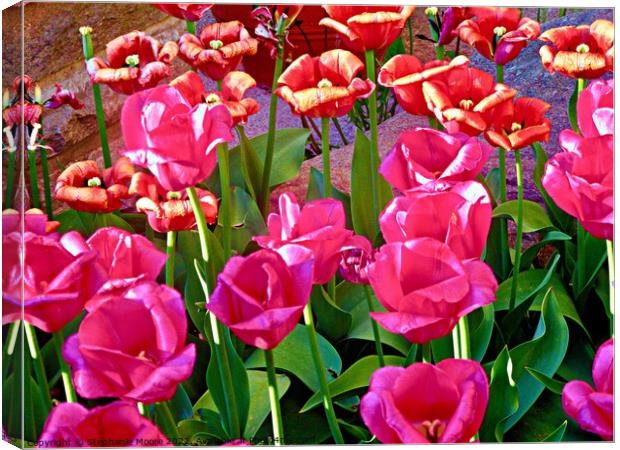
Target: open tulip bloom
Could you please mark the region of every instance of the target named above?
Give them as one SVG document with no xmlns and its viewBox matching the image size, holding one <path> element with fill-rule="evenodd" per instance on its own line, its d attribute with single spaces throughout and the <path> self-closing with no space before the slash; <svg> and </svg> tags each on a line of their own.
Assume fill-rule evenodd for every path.
<svg viewBox="0 0 620 450">
<path fill-rule="evenodd" d="M 353 5 L 154 3 L 146 6 L 84 5 L 60 15 L 68 5 L 28 2 L 25 31 L 10 8 L 4 20 L 9 61 L 21 43 L 11 41 L 26 33 L 24 71 L 37 58 L 58 54 L 57 28 L 73 21 L 77 10 L 85 21 L 60 44 L 66 54 L 29 76 L 10 66 L 2 101 L 3 206 L 2 211 L 3 439 L 21 448 L 417 444 L 598 441 L 614 440 L 614 347 L 615 291 L 614 224 L 614 26 L 611 9 L 531 8 L 468 6 Z"/>
</svg>

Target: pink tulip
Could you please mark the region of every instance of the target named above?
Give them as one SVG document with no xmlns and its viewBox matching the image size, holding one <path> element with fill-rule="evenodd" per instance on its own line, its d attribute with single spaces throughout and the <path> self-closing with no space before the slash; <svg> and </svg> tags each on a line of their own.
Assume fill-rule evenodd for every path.
<svg viewBox="0 0 620 450">
<path fill-rule="evenodd" d="M 60 330 L 81 312 L 87 300 L 91 298 L 107 280 L 107 274 L 97 260 L 97 252 L 89 251 L 73 256 L 56 238 L 27 232 L 22 235 L 17 231 L 2 237 L 2 256 L 3 312 L 2 323 L 6 324 L 22 318 L 22 305 L 25 320 L 44 331 L 51 333 Z M 22 268 L 21 258 L 22 253 L 24 257 Z"/>
<path fill-rule="evenodd" d="M 42 434 L 39 438 L 37 447 L 42 448 L 89 447 L 127 447 L 132 446 L 147 447 L 171 446 L 169 439 L 149 420 L 140 414 L 135 404 L 122 401 L 116 401 L 103 406 L 96 407 L 90 410 L 77 403 L 62 403 L 54 407 L 47 418 Z"/>
<path fill-rule="evenodd" d="M 582 135 L 587 138 L 600 136 L 610 134 L 614 134 L 614 79 L 608 80 L 597 80 L 592 82 L 579 96 L 577 103 L 577 121 Z"/>
<path fill-rule="evenodd" d="M 269 234 L 265 236 L 257 236 L 252 238 L 262 247 L 276 250 L 286 244 L 295 244 L 303 246 L 312 251 L 315 258 L 313 284 L 325 284 L 336 274 L 340 260 L 340 250 L 349 239 L 353 233 L 345 228 L 345 215 L 343 206 L 339 201 L 332 199 L 320 199 L 308 202 L 301 208 L 294 194 L 286 192 L 279 197 L 279 214 L 275 213 L 269 214 L 267 223 Z"/>
<path fill-rule="evenodd" d="M 76 390 L 84 398 L 118 397 L 122 399 L 150 403 L 169 400 L 174 396 L 178 385 L 192 374 L 196 353 L 194 344 L 185 345 L 187 330 L 186 314 L 183 300 L 178 292 L 171 288 L 148 280 L 130 287 L 120 296 L 110 296 L 89 312 L 80 325 L 78 332 L 68 338 L 63 349 L 65 359 L 71 367 Z"/>
<path fill-rule="evenodd" d="M 374 255 L 375 251 L 372 246 L 371 242 L 363 236 L 359 235 L 351 236 L 350 241 L 343 246 L 342 249 L 339 271 L 343 278 L 353 284 L 369 284 L 368 275 L 368 268 L 374 259 Z"/>
<path fill-rule="evenodd" d="M 490 198 L 485 188 L 478 182 L 471 181 L 458 184 L 448 191 L 428 192 L 420 188 L 409 191 L 406 196 L 397 197 L 390 202 L 380 216 L 379 221 L 382 233 L 386 242 L 401 242 L 420 237 L 430 237 L 446 243 L 459 259 L 480 258 L 485 246 L 491 222 L 492 210 Z"/>
<path fill-rule="evenodd" d="M 560 135 L 560 144 L 564 150 L 556 154 L 547 161 L 542 179 L 542 184 L 557 205 L 568 214 L 578 219 L 581 224 L 590 234 L 600 239 L 613 240 L 613 135 L 607 135 L 598 137 L 584 138 L 569 130 L 564 130 Z"/>
<path fill-rule="evenodd" d="M 581 428 L 589 432 L 597 434 L 605 440 L 613 440 L 613 391 L 614 341 L 612 337 L 601 345 L 597 351 L 593 362 L 592 373 L 594 384 L 594 388 L 584 381 L 578 380 L 571 381 L 565 385 L 562 394 L 562 402 L 565 413 L 577 422 Z"/>
<path fill-rule="evenodd" d="M 308 301 L 312 287 L 313 265 L 312 251 L 298 245 L 283 245 L 277 252 L 269 249 L 262 249 L 245 257 L 232 257 L 218 277 L 218 282 L 207 307 L 218 319 L 228 326 L 235 335 L 245 343 L 263 349 L 273 349 L 292 331 L 299 320 Z"/>
<path fill-rule="evenodd" d="M 481 426 L 487 406 L 489 395 L 488 381 L 484 370 L 477 361 L 461 359 L 446 359 L 435 365 L 424 363 L 415 363 L 406 368 L 398 367 L 385 367 L 375 371 L 371 378 L 367 394 L 361 400 L 360 411 L 363 421 L 380 442 L 388 444 L 453 443 L 468 443 Z"/>
<path fill-rule="evenodd" d="M 428 188 L 443 189 L 456 182 L 473 180 L 483 168 L 492 150 L 488 144 L 460 133 L 454 135 L 428 128 L 417 128 L 401 133 L 394 147 L 381 164 L 379 171 L 392 186 L 403 192 L 421 185 L 429 185 Z"/>
<path fill-rule="evenodd" d="M 49 221 L 47 215 L 39 209 L 33 208 L 28 210 L 23 214 L 19 211 L 12 209 L 6 209 L 2 211 L 2 234 L 5 235 L 15 232 L 21 232 L 22 222 L 23 224 L 23 231 L 27 231 L 39 235 L 46 235 L 51 237 L 58 238 L 59 234 L 55 231 L 62 225 L 57 221 Z"/>
<path fill-rule="evenodd" d="M 125 154 L 137 165 L 149 168 L 166 191 L 179 191 L 203 181 L 212 173 L 217 164 L 216 145 L 233 139 L 230 129 L 232 125 L 232 118 L 227 108 L 223 104 L 210 107 L 206 104 L 193 105 L 176 89 L 169 86 L 161 86 L 134 94 L 125 101 L 122 111 L 121 122 L 126 149 Z"/>
<path fill-rule="evenodd" d="M 402 242 L 396 242 L 384 245 L 375 256 L 375 261 L 369 268 L 368 276 L 372 287 L 380 303 L 386 308 L 387 312 L 375 312 L 370 315 L 388 331 L 402 335 L 412 342 L 421 344 L 449 334 L 461 317 L 478 308 L 495 301 L 497 283 L 491 269 L 483 262 L 476 260 L 461 261 L 448 245 L 432 238 L 420 238 Z"/>
</svg>

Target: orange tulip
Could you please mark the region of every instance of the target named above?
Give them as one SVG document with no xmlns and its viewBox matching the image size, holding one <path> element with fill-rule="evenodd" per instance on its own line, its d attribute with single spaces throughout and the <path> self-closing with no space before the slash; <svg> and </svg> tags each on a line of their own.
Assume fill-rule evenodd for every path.
<svg viewBox="0 0 620 450">
<path fill-rule="evenodd" d="M 607 20 L 595 20 L 590 26 L 585 25 L 577 26 L 566 26 L 548 30 L 541 35 L 539 39 L 548 44 L 541 47 L 540 54 L 543 65 L 551 73 L 557 72 L 572 78 L 595 79 L 609 71 L 613 71 L 614 47 L 614 24 Z"/>
<path fill-rule="evenodd" d="M 521 149 L 536 142 L 542 141 L 547 142 L 551 131 L 551 124 L 550 120 L 544 117 L 551 105 L 539 99 L 535 98 L 521 97 L 513 101 L 513 115 L 502 117 L 500 121 L 495 122 L 485 133 L 485 137 L 489 143 L 495 146 L 501 147 L 508 151 Z"/>
<path fill-rule="evenodd" d="M 445 80 L 433 80 L 423 82 L 422 88 L 428 109 L 434 112 L 437 118 L 451 134 L 460 131 L 472 136 L 475 136 L 486 130 L 491 122 L 512 114 L 512 104 L 510 100 L 516 95 L 516 91 L 503 84 L 495 84 L 493 76 L 481 70 L 467 67 L 469 68 L 457 68 L 451 71 L 445 76 Z"/>
<path fill-rule="evenodd" d="M 248 117 L 256 113 L 261 109 L 259 104 L 254 98 L 243 98 L 246 91 L 255 87 L 257 82 L 247 73 L 237 71 L 229 72 L 222 81 L 222 87 L 221 91 L 209 92 L 205 92 L 203 83 L 199 76 L 193 71 L 188 71 L 172 81 L 169 85 L 180 91 L 188 100 L 193 105 L 205 102 L 210 105 L 223 104 L 229 111 L 232 117 L 234 125 L 247 123 Z"/>
<path fill-rule="evenodd" d="M 138 172 L 133 175 L 129 189 L 129 194 L 139 196 L 136 205 L 136 211 L 145 213 L 151 227 L 157 232 L 164 233 L 171 231 L 177 231 L 190 230 L 196 226 L 195 216 L 185 190 L 179 192 L 167 191 L 159 184 L 154 176 L 143 172 Z M 196 189 L 202 209 L 208 224 L 214 224 L 217 218 L 218 206 L 217 198 L 211 192 L 200 189 Z"/>
<path fill-rule="evenodd" d="M 319 24 L 332 29 L 339 34 L 345 46 L 349 49 L 356 52 L 362 52 L 366 50 L 374 50 L 381 54 L 399 35 L 406 22 L 416 8 L 412 6 L 322 6 L 330 17 L 322 19 Z"/>
<path fill-rule="evenodd" d="M 538 37 L 540 33 L 540 23 L 526 17 L 522 18 L 520 9 L 491 7 L 478 7 L 468 9 L 476 18 L 463 21 L 456 29 L 456 33 L 461 40 L 475 49 L 483 56 L 499 65 L 503 65 L 513 60 L 528 43 Z"/>
<path fill-rule="evenodd" d="M 312 57 L 307 54 L 301 56 L 290 65 L 279 78 L 276 94 L 288 103 L 295 114 L 313 117 L 338 117 L 346 114 L 351 110 L 357 98 L 366 98 L 373 92 L 374 84 L 369 80 L 363 80 L 355 76 L 364 69 L 364 64 L 351 52 L 339 49 L 324 52 L 320 57 Z"/>
<path fill-rule="evenodd" d="M 252 37 L 241 22 L 237 21 L 210 24 L 204 27 L 199 37 L 188 33 L 184 34 L 179 41 L 181 58 L 193 67 L 201 71 L 214 80 L 222 80 L 226 74 L 235 69 L 241 62 L 243 56 L 255 55 L 258 47 L 258 41 Z"/>
<path fill-rule="evenodd" d="M 167 42 L 162 46 L 159 41 L 139 31 L 134 31 L 118 37 L 106 44 L 107 62 L 98 57 L 93 57 L 87 61 L 87 69 L 92 83 L 106 84 L 116 92 L 129 95 L 142 90 L 156 86 L 159 82 L 170 74 L 170 64 L 176 58 L 178 51 L 178 46 L 174 41 Z"/>
<path fill-rule="evenodd" d="M 56 183 L 54 196 L 58 200 L 66 203 L 70 207 L 79 211 L 106 213 L 113 211 L 121 207 L 121 200 L 129 197 L 128 186 L 134 171 L 133 163 L 126 157 L 120 157 L 112 167 L 101 172 L 95 161 L 89 160 L 73 163 L 60 174 Z"/>
<path fill-rule="evenodd" d="M 451 61 L 442 61 L 438 60 L 422 63 L 416 56 L 405 54 L 393 56 L 381 69 L 378 75 L 378 82 L 381 86 L 392 88 L 399 104 L 403 109 L 411 114 L 433 116 L 434 114 L 427 106 L 423 96 L 422 87 L 422 82 L 438 79 L 444 79 L 445 74 L 457 67 L 466 66 L 470 61 L 465 55 L 459 55 Z"/>
</svg>

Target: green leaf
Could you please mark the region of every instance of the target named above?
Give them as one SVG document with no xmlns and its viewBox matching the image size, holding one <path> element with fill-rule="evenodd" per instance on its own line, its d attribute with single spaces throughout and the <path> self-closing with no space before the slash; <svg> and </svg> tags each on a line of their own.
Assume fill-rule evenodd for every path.
<svg viewBox="0 0 620 450">
<path fill-rule="evenodd" d="M 371 199 L 373 199 L 372 187 L 369 181 L 371 178 L 371 170 L 376 172 L 376 168 L 371 167 L 370 158 L 371 144 L 367 137 L 358 129 L 356 133 L 353 154 L 351 172 L 351 207 L 353 227 L 356 233 L 364 235 L 373 242 L 379 231 L 378 224 L 378 217 L 375 216 Z M 375 173 L 377 182 L 378 195 L 378 211 L 381 211 L 393 196 L 390 186 L 387 183 L 379 174 Z"/>
<path fill-rule="evenodd" d="M 544 246 L 557 243 L 571 240 L 571 236 L 562 232 L 555 230 L 553 230 L 546 233 L 543 238 L 526 249 L 523 253 L 521 259 L 521 270 L 524 271 L 529 269 L 538 253 Z"/>
<path fill-rule="evenodd" d="M 232 249 L 239 254 L 243 254 L 248 244 L 253 236 L 265 234 L 266 230 L 266 226 L 263 218 L 257 205 L 250 195 L 240 187 L 233 186 L 231 200 L 231 221 L 232 227 L 231 238 Z M 223 230 L 221 222 L 215 231 L 215 235 L 221 243 Z"/>
<path fill-rule="evenodd" d="M 569 120 L 571 127 L 574 131 L 578 133 L 580 132 L 577 120 L 577 114 L 576 116 L 578 96 L 579 87 L 578 89 L 579 80 L 575 78 L 575 86 L 572 94 L 569 100 L 568 107 L 568 114 Z"/>
<path fill-rule="evenodd" d="M 467 317 L 469 321 L 470 337 L 471 359 L 481 362 L 485 355 L 491 340 L 494 323 L 494 304 L 489 304 L 470 313 Z"/>
<path fill-rule="evenodd" d="M 483 182 L 491 193 L 493 199 L 500 198 L 500 171 L 497 167 L 490 170 L 487 175 L 486 178 L 478 179 L 478 181 Z"/>
<path fill-rule="evenodd" d="M 127 231 L 131 233 L 136 233 L 132 226 L 118 215 L 113 213 L 103 214 L 98 213 L 94 215 L 94 220 L 93 225 L 95 230 L 100 228 L 109 227 L 115 227 Z"/>
<path fill-rule="evenodd" d="M 310 170 L 308 187 L 307 189 L 306 202 L 325 197 L 323 187 L 323 175 L 319 170 L 311 166 Z M 349 195 L 348 195 L 332 186 L 332 193 L 334 198 L 340 201 L 343 205 L 346 217 L 346 226 L 349 230 L 353 228 L 351 216 L 351 201 Z"/>
<path fill-rule="evenodd" d="M 568 422 L 566 419 L 560 426 L 545 438 L 544 437 L 543 442 L 561 442 L 567 427 Z"/>
<path fill-rule="evenodd" d="M 223 341 L 223 348 L 226 352 L 222 352 L 223 359 L 227 357 L 228 364 L 223 367 L 229 367 L 230 371 L 227 374 L 225 370 L 221 371 L 213 351 L 207 370 L 207 384 L 215 405 L 223 420 L 224 429 L 227 431 L 229 436 L 234 436 L 232 425 L 229 421 L 226 412 L 232 403 L 236 404 L 237 415 L 241 429 L 243 430 L 247 421 L 250 401 L 248 375 L 243 363 L 232 344 L 228 329 L 224 329 L 220 336 Z M 234 398 L 227 398 L 227 393 L 222 376 L 230 377 L 232 382 Z M 205 320 L 205 326 L 211 326 L 210 320 Z"/>
<path fill-rule="evenodd" d="M 489 400 L 483 423 L 480 429 L 480 438 L 481 442 L 502 442 L 504 434 L 507 428 L 505 425 L 507 420 L 516 412 L 519 406 L 519 390 L 513 378 L 513 363 L 507 347 L 504 347 L 494 362 L 491 370 L 489 390 Z"/>
<path fill-rule="evenodd" d="M 345 394 L 349 395 L 356 394 L 368 386 L 371 375 L 380 368 L 377 355 L 370 355 L 358 360 L 337 378 L 329 383 L 329 391 L 332 399 L 342 398 Z M 307 401 L 300 411 L 301 414 L 321 404 L 322 398 L 320 391 L 314 393 Z M 405 360 L 404 358 L 397 356 L 386 356 L 385 359 L 386 366 L 402 366 Z"/>
<path fill-rule="evenodd" d="M 240 145 L 240 156 L 242 173 L 246 188 L 254 200 L 261 198 L 261 190 L 263 167 L 263 161 L 259 156 L 251 142 L 247 137 L 242 127 L 237 127 Z"/>
<path fill-rule="evenodd" d="M 304 128 L 284 128 L 276 130 L 273 161 L 270 183 L 270 187 L 283 183 L 297 176 L 304 158 L 305 146 L 311 131 Z M 246 186 L 243 175 L 240 145 L 229 150 L 231 184 L 242 187 Z M 264 161 L 267 141 L 267 133 L 248 139 L 256 153 L 259 161 Z M 219 171 L 214 171 L 207 181 L 207 188 L 215 193 L 220 193 L 220 186 Z"/>
<path fill-rule="evenodd" d="M 528 200 L 523 200 L 523 232 L 527 233 L 534 232 L 544 229 L 554 227 L 543 208 L 538 203 Z M 515 199 L 501 204 L 493 210 L 493 217 L 508 217 L 516 222 L 517 214 L 517 207 L 518 203 Z"/>
<path fill-rule="evenodd" d="M 312 288 L 311 300 L 312 308 L 317 318 L 317 330 L 331 340 L 337 340 L 345 336 L 350 329 L 352 321 L 352 317 L 350 313 L 342 309 L 334 303 L 322 286 L 317 285 Z"/>
<path fill-rule="evenodd" d="M 558 395 L 561 395 L 565 383 L 554 379 L 551 377 L 549 377 L 535 369 L 528 367 L 524 368 L 535 378 L 542 383 L 552 392 Z"/>
<path fill-rule="evenodd" d="M 243 435 L 246 440 L 251 441 L 262 424 L 271 412 L 268 391 L 268 381 L 266 372 L 250 370 L 248 373 L 250 392 L 250 403 L 247 423 Z M 291 383 L 289 378 L 285 375 L 277 374 L 276 381 L 279 398 L 282 398 L 288 389 Z"/>
<path fill-rule="evenodd" d="M 176 392 L 173 398 L 168 403 L 169 407 L 177 422 L 185 419 L 189 419 L 193 414 L 191 401 L 190 400 L 182 385 L 179 384 Z"/>
<path fill-rule="evenodd" d="M 388 48 L 387 52 L 383 58 L 383 61 L 389 61 L 393 57 L 397 55 L 404 54 L 406 53 L 405 47 L 401 37 L 399 36 Z"/>
<path fill-rule="evenodd" d="M 294 375 L 313 391 L 318 391 L 320 386 L 311 354 L 309 350 L 310 345 L 306 326 L 298 324 L 295 328 L 273 351 L 275 367 L 288 372 Z M 336 350 L 320 333 L 318 337 L 320 350 L 325 367 L 328 380 L 332 379 L 340 373 L 342 368 L 342 362 Z M 245 368 L 265 368 L 264 354 L 263 350 L 255 350 L 248 358 L 245 363 Z"/>
<path fill-rule="evenodd" d="M 91 235 L 94 231 L 94 214 L 86 213 L 70 209 L 62 212 L 55 217 L 55 220 L 61 222 L 57 232 L 61 233 L 65 233 L 69 231 L 78 231 L 82 236 L 87 237 Z"/>
<path fill-rule="evenodd" d="M 513 377 L 519 389 L 519 407 L 516 413 L 509 418 L 506 424 L 506 429 L 509 429 L 517 423 L 535 402 L 544 389 L 544 385 L 524 369 L 528 366 L 549 377 L 553 376 L 559 367 L 567 351 L 569 337 L 567 324 L 560 311 L 553 288 L 549 289 L 541 308 L 541 316 L 532 340 L 519 345 L 510 351 L 513 362 Z"/>
<path fill-rule="evenodd" d="M 432 351 L 432 357 L 434 362 L 437 363 L 445 359 L 452 358 L 454 357 L 454 353 L 452 336 L 451 333 L 447 335 L 440 338 L 434 339 L 430 342 Z"/>
<path fill-rule="evenodd" d="M 178 423 L 178 433 L 180 438 L 186 440 L 188 445 L 196 446 L 215 445 L 224 442 L 229 439 L 221 427 L 219 414 L 213 411 L 203 410 L 212 413 L 209 420 L 187 419 Z"/>
</svg>

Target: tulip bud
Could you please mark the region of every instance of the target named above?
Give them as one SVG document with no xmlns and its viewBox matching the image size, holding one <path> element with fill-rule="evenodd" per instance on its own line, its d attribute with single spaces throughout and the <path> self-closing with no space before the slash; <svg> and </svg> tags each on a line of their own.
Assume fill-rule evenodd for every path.
<svg viewBox="0 0 620 450">
<path fill-rule="evenodd" d="M 584 43 L 582 43 L 576 47 L 576 51 L 579 53 L 586 53 L 590 51 L 590 49 L 588 45 Z"/>
<path fill-rule="evenodd" d="M 223 47 L 224 43 L 220 40 L 211 40 L 209 43 L 209 45 L 212 49 L 217 50 Z"/>
<path fill-rule="evenodd" d="M 172 191 L 168 192 L 166 197 L 168 201 L 169 200 L 177 200 L 181 198 L 181 196 L 180 192 L 175 191 Z"/>
<path fill-rule="evenodd" d="M 100 187 L 102 184 L 102 182 L 100 178 L 98 177 L 94 177 L 89 179 L 88 179 L 87 183 L 88 187 Z"/>
<path fill-rule="evenodd" d="M 135 54 L 134 54 L 126 57 L 125 62 L 129 67 L 136 67 L 140 64 L 139 55 Z"/>
<path fill-rule="evenodd" d="M 92 27 L 87 26 L 83 26 L 79 28 L 79 31 L 82 36 L 90 35 L 93 32 Z"/>
<path fill-rule="evenodd" d="M 317 85 L 318 88 L 323 88 L 332 87 L 333 85 L 333 84 L 329 79 L 325 78 L 324 78 L 320 80 Z"/>
</svg>

